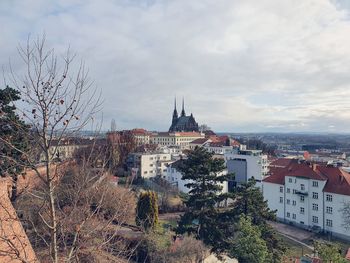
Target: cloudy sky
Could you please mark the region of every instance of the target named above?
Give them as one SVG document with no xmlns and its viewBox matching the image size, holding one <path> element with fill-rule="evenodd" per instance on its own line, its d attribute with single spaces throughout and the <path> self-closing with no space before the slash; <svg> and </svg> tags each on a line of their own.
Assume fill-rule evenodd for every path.
<svg viewBox="0 0 350 263">
<path fill-rule="evenodd" d="M 59 1 L 37 0 L 0 0 L 0 62 L 5 68 L 11 58 L 15 71 L 20 69 L 16 46 L 25 42 L 29 34 L 36 36 L 45 32 L 49 45 L 60 51 L 69 45 L 86 63 L 90 71 L 90 76 L 103 95 L 103 114 L 104 128 L 108 129 L 113 117 L 119 129 L 141 127 L 151 130 L 167 130 L 170 125 L 174 96 L 180 100 L 184 95 L 187 113 L 193 113 L 199 123 L 205 123 L 217 131 L 247 132 L 276 131 L 293 131 L 350 132 L 350 0 L 192 0 L 65 0 Z"/>
</svg>

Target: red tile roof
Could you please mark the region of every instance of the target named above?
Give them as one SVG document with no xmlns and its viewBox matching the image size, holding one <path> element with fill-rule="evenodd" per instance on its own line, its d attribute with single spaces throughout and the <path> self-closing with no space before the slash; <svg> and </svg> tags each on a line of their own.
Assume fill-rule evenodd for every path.
<svg viewBox="0 0 350 263">
<path fill-rule="evenodd" d="M 207 138 L 197 138 L 199 139 L 195 139 L 195 140 L 191 142 L 191 144 L 195 144 L 202 145 L 208 141 L 210 140 Z"/>
<path fill-rule="evenodd" d="M 284 185 L 286 176 L 303 177 L 315 180 L 327 181 L 323 190 L 325 192 L 334 193 L 344 195 L 350 195 L 350 174 L 336 167 L 331 167 L 323 165 L 315 165 L 317 164 L 310 165 L 306 163 L 298 163 L 295 159 L 286 167 L 270 167 L 270 176 L 269 176 L 262 180 L 265 182 L 279 184 Z"/>
<path fill-rule="evenodd" d="M 194 136 L 198 136 L 198 137 L 202 135 L 198 132 L 177 132 L 176 131 L 175 136 L 186 136 L 190 137 Z"/>
<path fill-rule="evenodd" d="M 323 191 L 333 193 L 345 195 L 350 195 L 350 174 L 344 171 L 339 168 L 334 167 L 318 166 L 318 170 L 328 178 L 327 182 Z"/>
<path fill-rule="evenodd" d="M 281 167 L 283 168 L 288 166 L 292 163 L 294 159 L 286 158 L 281 158 L 277 159 L 272 162 L 271 162 L 269 166 L 272 167 Z"/>
<path fill-rule="evenodd" d="M 134 128 L 136 129 L 132 129 L 131 132 L 135 135 L 146 135 L 150 133 L 146 130 L 141 128 Z"/>
</svg>

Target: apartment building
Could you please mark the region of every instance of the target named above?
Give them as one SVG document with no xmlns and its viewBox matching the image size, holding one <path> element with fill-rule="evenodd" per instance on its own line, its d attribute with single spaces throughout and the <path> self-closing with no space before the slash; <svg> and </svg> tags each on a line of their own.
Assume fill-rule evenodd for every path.
<svg viewBox="0 0 350 263">
<path fill-rule="evenodd" d="M 129 169 L 137 169 L 137 173 L 139 177 L 146 178 L 151 178 L 157 176 L 164 176 L 167 171 L 167 166 L 172 162 L 172 155 L 169 153 L 131 153 L 127 159 L 127 165 Z"/>
<path fill-rule="evenodd" d="M 317 230 L 350 240 L 350 229 L 345 228 L 342 209 L 345 203 L 350 202 L 350 174 L 337 167 L 332 167 L 321 165 L 301 163 L 296 160 L 292 160 L 286 167 L 272 167 L 270 171 L 270 175 L 263 180 L 263 194 L 268 203 L 269 208 L 273 210 L 277 210 L 277 216 L 278 220 L 304 228 Z"/>
<path fill-rule="evenodd" d="M 227 168 L 229 173 L 235 173 L 235 178 L 234 183 L 238 184 L 247 182 L 250 178 L 255 178 L 258 187 L 261 187 L 261 183 L 263 179 L 268 173 L 268 168 L 267 155 L 263 154 L 261 150 L 247 150 L 243 147 L 240 149 L 234 149 L 230 152 L 225 152 L 224 155 Z"/>
</svg>

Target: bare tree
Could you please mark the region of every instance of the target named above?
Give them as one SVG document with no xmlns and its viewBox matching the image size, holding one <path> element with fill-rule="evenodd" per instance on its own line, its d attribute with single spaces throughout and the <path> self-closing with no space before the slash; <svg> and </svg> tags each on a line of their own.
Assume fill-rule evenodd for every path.
<svg viewBox="0 0 350 263">
<path fill-rule="evenodd" d="M 77 164 L 72 163 L 62 171 L 60 182 L 55 191 L 55 205 L 58 224 L 58 237 L 59 257 L 66 262 L 97 262 L 102 258 L 108 257 L 108 262 L 118 262 L 123 258 L 128 258 L 132 252 L 125 241 L 126 233 L 136 234 L 126 226 L 134 218 L 135 200 L 135 195 L 131 190 L 114 185 L 110 175 L 102 168 L 92 168 L 91 164 L 96 163 L 88 159 L 83 157 Z M 46 227 L 39 223 L 43 217 L 46 221 L 50 218 L 50 214 L 46 212 L 49 204 L 44 204 L 37 199 L 33 200 L 34 191 L 21 196 L 18 200 L 18 209 L 22 214 L 22 220 L 27 226 L 27 232 L 36 251 L 43 251 L 48 241 L 48 232 Z M 45 198 L 40 186 L 35 189 L 35 195 Z M 41 259 L 46 260 L 47 255 L 43 254 L 39 255 Z"/>
<path fill-rule="evenodd" d="M 76 56 L 68 50 L 63 56 L 56 56 L 54 49 L 46 48 L 45 36 L 32 41 L 28 39 L 26 46 L 20 46 L 18 50 L 25 67 L 25 73 L 20 75 L 11 70 L 10 79 L 11 85 L 21 92 L 21 96 L 25 105 L 21 111 L 24 119 L 32 127 L 29 135 L 35 138 L 35 143 L 42 153 L 45 172 L 41 173 L 37 168 L 37 160 L 29 153 L 23 153 L 26 165 L 36 172 L 36 176 L 41 179 L 43 196 L 37 196 L 43 207 L 47 206 L 48 212 L 46 216 L 39 213 L 41 222 L 49 231 L 49 238 L 47 244 L 50 248 L 50 255 L 53 262 L 58 262 L 58 227 L 56 191 L 60 184 L 58 169 L 51 169 L 56 155 L 57 147 L 65 136 L 73 134 L 84 128 L 92 119 L 95 113 L 99 111 L 100 97 L 92 87 L 92 83 L 88 77 L 88 71 L 82 61 L 74 65 Z M 15 146 L 0 138 L 2 142 L 14 148 Z M 51 142 L 56 141 L 56 146 Z"/>
</svg>

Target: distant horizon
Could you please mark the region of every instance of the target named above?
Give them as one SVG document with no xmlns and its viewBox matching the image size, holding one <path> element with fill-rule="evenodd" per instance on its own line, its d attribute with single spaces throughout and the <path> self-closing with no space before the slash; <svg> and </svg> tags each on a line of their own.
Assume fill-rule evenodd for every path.
<svg viewBox="0 0 350 263">
<path fill-rule="evenodd" d="M 25 45 L 29 35 L 32 40 L 45 34 L 48 49 L 54 49 L 59 57 L 69 47 L 72 52 L 77 54 L 76 60 L 71 69 L 74 73 L 82 59 L 89 70 L 89 77 L 101 94 L 104 108 L 101 115 L 96 116 L 96 121 L 102 121 L 102 128 L 107 130 L 114 117 L 118 128 L 125 129 L 138 126 L 163 130 L 170 127 L 175 95 L 181 101 L 184 96 L 186 114 L 192 113 L 199 124 L 206 123 L 215 130 L 225 131 L 230 130 L 268 132 L 295 132 L 350 133 L 350 105 L 347 100 L 350 96 L 350 5 L 348 0 L 258 1 L 231 0 L 213 1 L 164 1 L 154 0 L 118 1 L 108 0 L 101 2 L 92 0 L 80 1 L 0 1 L 0 18 L 4 27 L 2 31 L 2 41 L 0 51 L 0 59 L 4 77 L 10 75 L 9 60 L 16 75 L 21 76 L 24 67 L 17 50 L 18 45 Z"/>
</svg>

